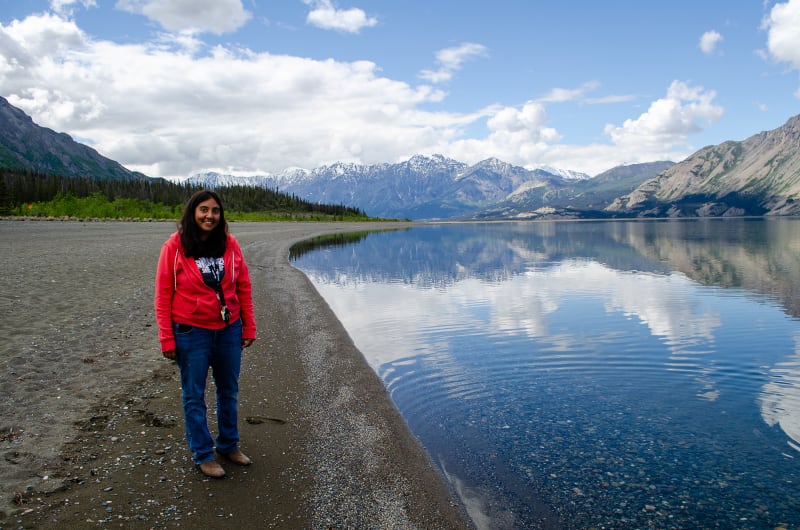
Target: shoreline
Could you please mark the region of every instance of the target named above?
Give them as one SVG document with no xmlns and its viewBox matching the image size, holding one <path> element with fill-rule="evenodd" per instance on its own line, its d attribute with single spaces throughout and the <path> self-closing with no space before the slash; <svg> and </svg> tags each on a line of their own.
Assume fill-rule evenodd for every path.
<svg viewBox="0 0 800 530">
<path fill-rule="evenodd" d="M 255 462 L 245 469 L 221 460 L 228 474 L 224 480 L 208 480 L 194 468 L 184 438 L 177 367 L 160 356 L 152 305 L 153 278 L 160 246 L 174 230 L 174 222 L 49 222 L 0 220 L 0 242 L 11 250 L 2 258 L 9 272 L 2 332 L 9 339 L 1 354 L 3 388 L 11 388 L 11 398 L 0 410 L 0 443 L 6 460 L 0 462 L 3 501 L 0 527 L 42 528 L 52 526 L 115 524 L 146 528 L 182 526 L 287 528 L 463 528 L 471 526 L 463 508 L 397 411 L 383 385 L 311 282 L 288 262 L 288 250 L 295 242 L 328 233 L 404 228 L 413 224 L 400 222 L 334 223 L 230 223 L 230 232 L 238 238 L 250 268 L 259 338 L 244 354 L 240 388 L 241 447 Z M 214 398 L 207 398 L 212 431 Z"/>
</svg>

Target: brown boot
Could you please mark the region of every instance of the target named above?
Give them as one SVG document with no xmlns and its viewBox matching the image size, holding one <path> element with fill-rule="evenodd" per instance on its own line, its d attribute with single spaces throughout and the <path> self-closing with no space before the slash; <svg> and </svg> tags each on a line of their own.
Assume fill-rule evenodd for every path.
<svg viewBox="0 0 800 530">
<path fill-rule="evenodd" d="M 221 454 L 231 461 L 239 465 L 244 466 L 249 466 L 253 461 L 248 457 L 240 450 L 236 450 L 235 452 L 229 453 L 219 453 Z"/>
<path fill-rule="evenodd" d="M 220 464 L 213 460 L 198 465 L 198 467 L 203 474 L 211 478 L 223 478 L 226 474 L 224 469 L 220 465 Z"/>
</svg>

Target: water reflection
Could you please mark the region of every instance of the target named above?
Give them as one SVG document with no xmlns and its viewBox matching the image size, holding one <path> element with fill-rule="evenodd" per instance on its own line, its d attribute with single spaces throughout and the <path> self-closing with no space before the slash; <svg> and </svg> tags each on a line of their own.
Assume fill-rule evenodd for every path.
<svg viewBox="0 0 800 530">
<path fill-rule="evenodd" d="M 400 233 L 358 234 L 355 245 L 341 241 L 294 255 L 295 264 L 307 273 L 384 382 L 412 428 L 473 508 L 475 518 L 496 529 L 546 521 L 577 528 L 587 525 L 684 527 L 716 525 L 733 526 L 744 517 L 761 525 L 789 521 L 800 525 L 800 504 L 789 495 L 788 485 L 800 481 L 800 470 L 789 447 L 800 448 L 800 333 L 796 319 L 798 308 L 800 237 L 798 220 L 503 223 L 427 226 Z M 760 504 L 754 507 L 748 483 L 760 483 Z M 733 505 L 711 509 L 722 490 Z"/>
<path fill-rule="evenodd" d="M 778 425 L 793 441 L 789 443 L 793 449 L 800 451 L 800 336 L 797 336 L 794 356 L 786 361 L 778 363 L 771 371 L 772 380 L 763 387 L 760 398 L 761 412 L 762 416 L 768 425 L 773 426 Z"/>
</svg>

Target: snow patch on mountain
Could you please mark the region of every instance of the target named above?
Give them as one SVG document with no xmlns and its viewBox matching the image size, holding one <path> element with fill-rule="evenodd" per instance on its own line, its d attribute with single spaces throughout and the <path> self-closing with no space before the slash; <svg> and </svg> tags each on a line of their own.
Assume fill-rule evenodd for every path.
<svg viewBox="0 0 800 530">
<path fill-rule="evenodd" d="M 536 170 L 537 169 L 556 175 L 568 180 L 586 180 L 591 178 L 591 176 L 585 173 L 580 172 L 571 170 L 557 168 L 547 165 L 536 166 Z"/>
<path fill-rule="evenodd" d="M 464 219 L 473 218 L 502 204 L 511 203 L 517 212 L 532 211 L 543 206 L 543 202 L 558 198 L 566 199 L 585 192 L 574 187 L 590 177 L 582 173 L 543 167 L 532 169 L 516 166 L 495 158 L 490 158 L 471 165 L 438 154 L 429 156 L 418 154 L 403 162 L 366 165 L 340 162 L 310 170 L 294 167 L 273 175 L 233 176 L 212 172 L 198 173 L 187 179 L 190 184 L 212 188 L 231 186 L 248 186 L 268 188 L 295 195 L 303 200 L 327 204 L 342 204 L 360 209 L 370 216 L 390 218 L 429 219 Z"/>
</svg>

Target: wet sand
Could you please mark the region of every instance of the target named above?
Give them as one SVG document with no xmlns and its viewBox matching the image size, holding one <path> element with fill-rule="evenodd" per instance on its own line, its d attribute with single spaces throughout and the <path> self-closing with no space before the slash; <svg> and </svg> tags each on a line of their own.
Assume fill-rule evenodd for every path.
<svg viewBox="0 0 800 530">
<path fill-rule="evenodd" d="M 206 479 L 194 467 L 184 440 L 177 365 L 161 357 L 153 314 L 153 279 L 160 246 L 174 229 L 174 223 L 80 222 L 2 220 L 0 224 L 0 244 L 3 275 L 0 362 L 0 382 L 4 396 L 0 406 L 0 528 L 32 528 L 105 526 L 139 528 L 469 528 L 464 512 L 390 400 L 387 392 L 323 299 L 302 273 L 288 265 L 287 254 L 293 242 L 326 233 L 405 226 L 397 223 L 232 223 L 231 232 L 239 239 L 252 274 L 259 338 L 244 354 L 240 394 L 241 447 L 255 462 L 245 469 L 220 459 L 228 474 L 224 480 Z M 210 417 L 213 428 L 213 399 L 209 394 Z"/>
</svg>

